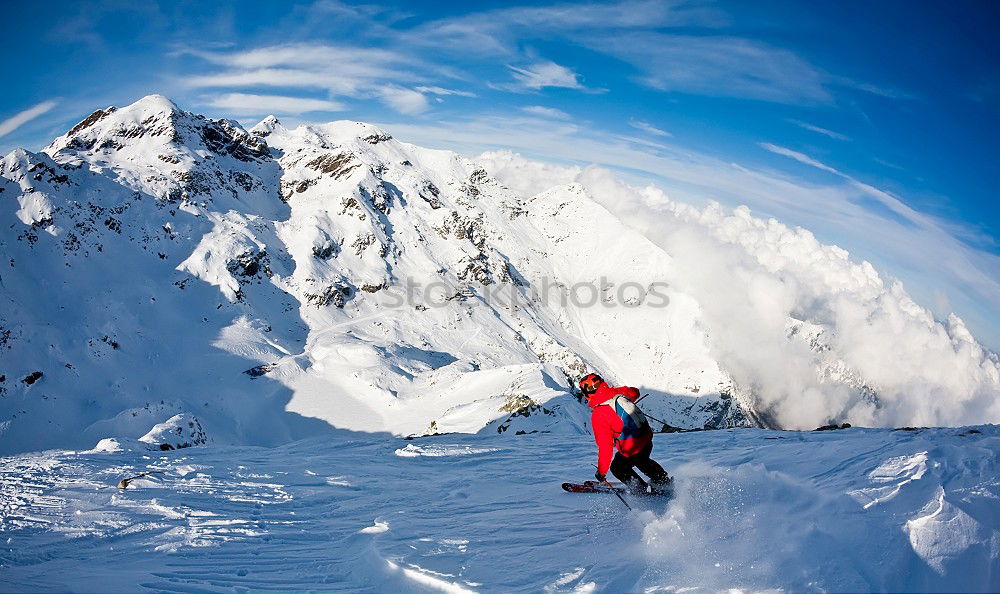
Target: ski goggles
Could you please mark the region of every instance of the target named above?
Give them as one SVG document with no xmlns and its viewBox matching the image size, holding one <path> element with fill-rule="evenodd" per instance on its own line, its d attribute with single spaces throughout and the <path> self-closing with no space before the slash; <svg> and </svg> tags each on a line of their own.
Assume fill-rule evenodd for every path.
<svg viewBox="0 0 1000 594">
<path fill-rule="evenodd" d="M 596 374 L 589 374 L 580 380 L 579 384 L 581 391 L 587 394 L 593 394 L 603 382 L 602 378 Z"/>
</svg>

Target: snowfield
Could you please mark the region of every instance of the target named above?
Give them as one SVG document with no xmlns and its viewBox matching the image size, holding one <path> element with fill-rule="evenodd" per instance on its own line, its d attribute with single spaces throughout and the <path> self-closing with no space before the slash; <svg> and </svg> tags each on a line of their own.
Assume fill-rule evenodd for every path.
<svg viewBox="0 0 1000 594">
<path fill-rule="evenodd" d="M 614 496 L 562 493 L 559 482 L 590 478 L 596 450 L 586 435 L 445 435 L 408 441 L 386 435 L 339 432 L 334 438 L 312 439 L 272 448 L 209 447 L 155 453 L 121 442 L 118 451 L 34 453 L 0 459 L 0 526 L 4 539 L 0 562 L 1 590 L 194 592 L 260 590 L 431 591 L 763 591 L 996 591 L 1000 586 L 1000 427 L 901 430 L 860 429 L 820 432 L 789 432 L 743 429 L 656 435 L 654 453 L 680 481 L 674 501 L 630 499 L 636 511 L 628 512 Z M 123 490 L 113 487 L 122 478 L 152 471 Z"/>
</svg>

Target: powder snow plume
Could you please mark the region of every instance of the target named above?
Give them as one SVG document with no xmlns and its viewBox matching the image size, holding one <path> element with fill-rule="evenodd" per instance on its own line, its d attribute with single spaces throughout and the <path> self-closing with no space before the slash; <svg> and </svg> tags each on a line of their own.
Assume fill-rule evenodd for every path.
<svg viewBox="0 0 1000 594">
<path fill-rule="evenodd" d="M 730 210 L 714 202 L 702 209 L 672 200 L 656 187 L 633 188 L 603 168 L 562 167 L 534 162 L 508 152 L 493 152 L 479 157 L 489 171 L 515 190 L 530 195 L 554 184 L 580 183 L 586 193 L 669 254 L 672 263 L 671 286 L 692 296 L 699 304 L 713 355 L 738 383 L 749 389 L 760 413 L 779 427 L 811 428 L 824 423 L 845 421 L 868 426 L 951 425 L 1000 421 L 1000 360 L 976 341 L 956 314 L 937 321 L 929 310 L 914 302 L 899 281 L 882 277 L 866 260 L 857 264 L 843 248 L 820 243 L 808 230 L 754 217 L 746 206 Z"/>
</svg>

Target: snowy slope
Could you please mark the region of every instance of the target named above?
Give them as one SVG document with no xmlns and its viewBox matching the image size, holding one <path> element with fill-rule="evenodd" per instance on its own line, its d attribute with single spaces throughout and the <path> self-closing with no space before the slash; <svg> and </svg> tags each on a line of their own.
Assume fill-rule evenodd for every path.
<svg viewBox="0 0 1000 594">
<path fill-rule="evenodd" d="M 595 448 L 586 438 L 541 434 L 517 437 L 448 435 L 408 441 L 385 435 L 348 433 L 271 448 L 218 446 L 152 454 L 142 450 L 34 453 L 0 459 L 0 526 L 6 541 L 0 552 L 0 590 L 205 592 L 238 590 L 461 591 L 722 591 L 996 591 L 1000 586 L 1000 433 L 995 426 L 907 431 L 868 429 L 802 433 L 744 429 L 656 436 L 655 454 L 679 480 L 678 496 L 670 503 L 629 499 L 637 511 L 629 513 L 613 496 L 567 494 L 559 489 L 560 480 L 589 478 Z M 156 470 L 119 491 L 113 487 L 121 478 Z"/>
</svg>

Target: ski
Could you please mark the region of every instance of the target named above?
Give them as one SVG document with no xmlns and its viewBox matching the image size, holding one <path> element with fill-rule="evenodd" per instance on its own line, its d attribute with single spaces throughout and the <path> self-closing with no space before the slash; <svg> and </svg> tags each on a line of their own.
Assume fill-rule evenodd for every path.
<svg viewBox="0 0 1000 594">
<path fill-rule="evenodd" d="M 616 491 L 620 493 L 626 493 L 627 490 L 622 483 L 611 483 L 607 484 L 594 481 L 586 481 L 582 483 L 563 483 L 562 487 L 565 491 L 575 493 L 611 493 Z"/>
<path fill-rule="evenodd" d="M 621 483 L 601 483 L 589 480 L 582 483 L 562 483 L 563 490 L 573 493 L 616 493 L 630 494 L 627 488 Z M 655 496 L 672 497 L 674 490 L 673 480 L 660 489 L 655 489 L 650 492 L 642 495 L 647 496 Z"/>
</svg>

